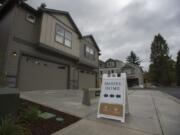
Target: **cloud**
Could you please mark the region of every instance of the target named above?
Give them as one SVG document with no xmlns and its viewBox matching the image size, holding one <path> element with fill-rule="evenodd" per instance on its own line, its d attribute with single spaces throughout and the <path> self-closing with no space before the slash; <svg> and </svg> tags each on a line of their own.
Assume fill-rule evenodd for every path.
<svg viewBox="0 0 180 135">
<path fill-rule="evenodd" d="M 161 33 L 166 40 L 169 46 L 170 50 L 170 54 L 175 60 L 178 49 L 180 50 L 180 8 L 179 9 L 180 1 L 178 0 L 127 0 L 113 0 L 109 1 L 99 0 L 87 0 L 89 1 L 81 0 L 60 0 L 30 0 L 27 2 L 35 7 L 39 6 L 41 2 L 45 2 L 48 8 L 53 8 L 55 9 L 69 11 L 76 23 L 79 28 L 84 35 L 91 33 L 93 34 L 102 52 L 101 59 L 105 60 L 110 57 L 112 58 L 119 59 L 124 61 L 129 54 L 131 50 L 135 51 L 142 61 L 142 65 L 144 69 L 148 69 L 150 53 L 150 46 L 155 34 Z"/>
</svg>

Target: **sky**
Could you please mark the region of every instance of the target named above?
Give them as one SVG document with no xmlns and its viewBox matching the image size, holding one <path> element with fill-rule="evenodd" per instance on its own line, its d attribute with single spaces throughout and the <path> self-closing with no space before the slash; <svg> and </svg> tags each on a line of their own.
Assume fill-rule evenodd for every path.
<svg viewBox="0 0 180 135">
<path fill-rule="evenodd" d="M 77 25 L 83 35 L 92 34 L 94 37 L 101 50 L 100 60 L 106 60 L 109 58 L 119 59 L 120 60 L 125 61 L 127 56 L 130 54 L 130 51 L 134 51 L 141 59 L 141 65 L 144 70 L 148 70 L 148 67 L 150 63 L 150 47 L 154 37 L 156 35 L 159 33 L 164 37 L 168 44 L 170 50 L 170 54 L 174 60 L 176 59 L 178 50 L 180 50 L 180 0 L 107 0 L 43 0 L 28 0 L 29 4 L 36 8 L 43 2 L 45 2 L 48 8 L 56 9 L 59 10 L 68 11 Z"/>
</svg>

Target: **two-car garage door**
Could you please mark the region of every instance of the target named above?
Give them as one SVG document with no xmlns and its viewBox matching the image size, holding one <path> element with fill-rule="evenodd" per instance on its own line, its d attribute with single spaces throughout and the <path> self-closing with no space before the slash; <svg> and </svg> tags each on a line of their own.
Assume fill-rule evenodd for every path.
<svg viewBox="0 0 180 135">
<path fill-rule="evenodd" d="M 28 56 L 22 56 L 20 62 L 19 78 L 18 82 L 19 88 L 21 91 L 34 90 L 48 90 L 63 89 L 67 89 L 68 71 L 68 67 L 64 65 L 59 64 L 47 61 L 32 57 Z"/>
<path fill-rule="evenodd" d="M 92 73 L 84 72 L 80 71 L 82 72 L 79 72 L 79 87 L 80 89 L 85 88 L 95 88 L 96 86 L 96 74 Z"/>
</svg>

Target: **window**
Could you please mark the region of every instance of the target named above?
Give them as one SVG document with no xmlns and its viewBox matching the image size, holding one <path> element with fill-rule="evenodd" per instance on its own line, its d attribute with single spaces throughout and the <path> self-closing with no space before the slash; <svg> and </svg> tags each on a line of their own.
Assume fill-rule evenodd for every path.
<svg viewBox="0 0 180 135">
<path fill-rule="evenodd" d="M 57 24 L 56 31 L 56 38 L 55 36 L 56 41 L 63 44 L 64 42 L 64 29 L 61 28 L 63 27 L 58 27 L 58 26 Z"/>
<path fill-rule="evenodd" d="M 65 69 L 65 66 L 58 66 L 58 69 Z"/>
<path fill-rule="evenodd" d="M 92 49 L 90 49 L 90 54 L 93 55 L 94 55 L 94 50 Z"/>
<path fill-rule="evenodd" d="M 62 27 L 60 25 L 56 25 L 56 31 L 55 40 L 60 43 L 66 46 L 71 48 L 72 46 L 72 33 L 70 33 L 70 32 L 66 30 Z"/>
<path fill-rule="evenodd" d="M 90 49 L 87 45 L 86 48 L 86 53 L 90 53 Z"/>
<path fill-rule="evenodd" d="M 109 69 L 108 72 L 109 76 L 111 72 L 110 71 Z"/>
<path fill-rule="evenodd" d="M 35 64 L 40 65 L 40 63 L 37 59 L 35 62 Z"/>
<path fill-rule="evenodd" d="M 36 19 L 35 15 L 28 13 L 27 12 L 26 19 L 26 20 L 34 24 L 35 24 L 36 20 Z"/>
<path fill-rule="evenodd" d="M 114 62 L 108 62 L 107 65 L 109 67 L 114 67 L 115 66 Z"/>
<path fill-rule="evenodd" d="M 72 35 L 70 32 L 66 31 L 65 32 L 65 45 L 69 47 L 71 47 Z"/>
<path fill-rule="evenodd" d="M 86 56 L 89 55 L 93 56 L 94 59 L 94 50 L 91 48 L 87 46 L 86 47 L 85 51 L 86 49 Z"/>
</svg>

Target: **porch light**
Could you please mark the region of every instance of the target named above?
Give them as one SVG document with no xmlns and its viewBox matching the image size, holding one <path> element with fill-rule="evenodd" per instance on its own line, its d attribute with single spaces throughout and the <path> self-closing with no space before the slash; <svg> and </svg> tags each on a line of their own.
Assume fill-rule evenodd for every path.
<svg viewBox="0 0 180 135">
<path fill-rule="evenodd" d="M 16 54 L 18 53 L 14 52 L 11 54 L 16 57 L 18 55 Z"/>
</svg>

